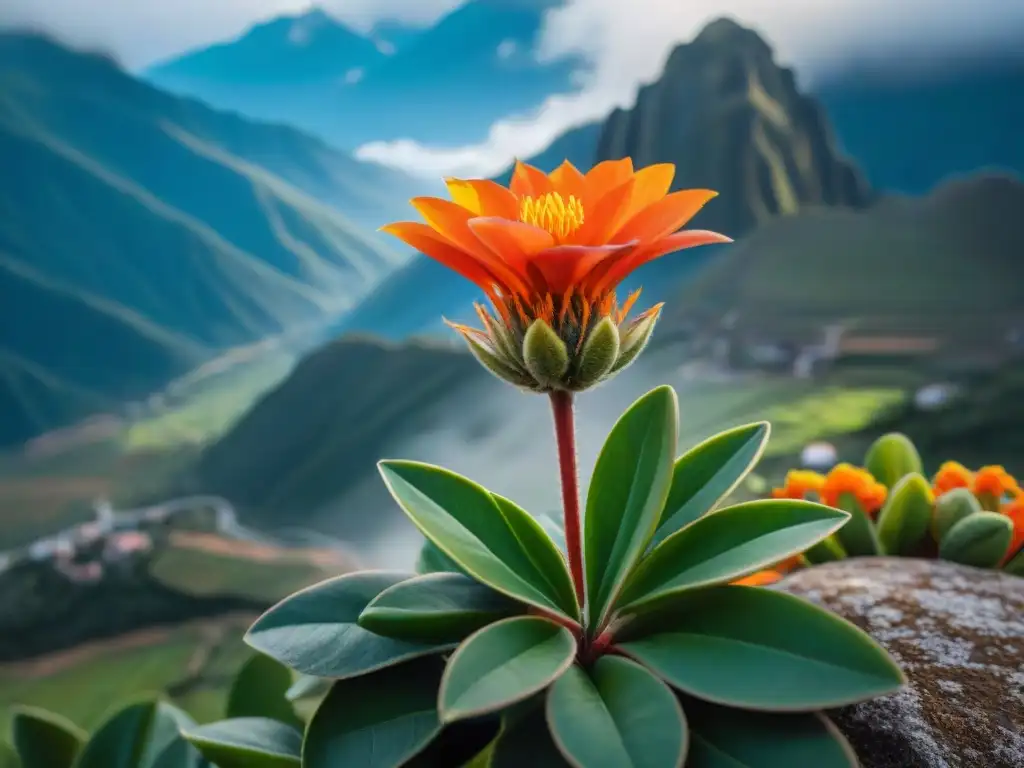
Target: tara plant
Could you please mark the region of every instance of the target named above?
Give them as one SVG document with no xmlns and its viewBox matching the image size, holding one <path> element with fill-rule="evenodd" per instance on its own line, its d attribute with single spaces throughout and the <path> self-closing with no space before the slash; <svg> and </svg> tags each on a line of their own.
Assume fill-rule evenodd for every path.
<svg viewBox="0 0 1024 768">
<path fill-rule="evenodd" d="M 849 512 L 852 520 L 838 532 L 803 555 L 775 569 L 774 578 L 794 567 L 847 557 L 882 555 L 939 558 L 969 566 L 1002 570 L 1024 577 L 1024 495 L 1017 480 L 1001 466 L 986 466 L 974 472 L 954 461 L 944 463 L 929 483 L 917 451 L 908 437 L 894 432 L 877 439 L 866 453 L 863 468 L 841 463 L 825 475 L 799 470 L 788 472 L 784 486 L 773 491 L 773 498 L 813 499 Z"/>
<path fill-rule="evenodd" d="M 730 765 L 835 768 L 856 765 L 854 752 L 821 711 L 895 692 L 905 679 L 885 650 L 852 624 L 800 598 L 735 582 L 827 540 L 851 518 L 848 512 L 804 500 L 774 499 L 719 506 L 756 463 L 769 437 L 766 422 L 731 429 L 677 458 L 678 402 L 671 387 L 658 387 L 636 401 L 617 421 L 600 451 L 583 507 L 578 489 L 573 397 L 634 362 L 651 334 L 658 308 L 625 323 L 635 295 L 620 306 L 614 289 L 632 270 L 651 259 L 694 245 L 729 241 L 717 233 L 678 230 L 715 194 L 702 189 L 669 193 L 674 169 L 667 164 L 635 172 L 629 159 L 601 163 L 584 175 L 567 162 L 549 175 L 518 163 L 509 189 L 488 181 L 449 180 L 453 201 L 421 197 L 413 201 L 427 222 L 394 224 L 385 229 L 479 285 L 494 310 L 478 309 L 484 329 L 456 326 L 487 370 L 522 389 L 550 396 L 564 509 L 557 524 L 536 518 L 512 501 L 444 468 L 411 461 L 381 460 L 379 472 L 394 499 L 430 543 L 417 572 L 365 571 L 333 578 L 293 594 L 266 612 L 245 636 L 251 646 L 303 675 L 290 694 L 294 699 L 329 685 L 299 742 L 229 720 L 189 733 L 193 745 L 220 767 L 381 768 L 567 766 L 591 768 L 723 768 Z"/>
</svg>

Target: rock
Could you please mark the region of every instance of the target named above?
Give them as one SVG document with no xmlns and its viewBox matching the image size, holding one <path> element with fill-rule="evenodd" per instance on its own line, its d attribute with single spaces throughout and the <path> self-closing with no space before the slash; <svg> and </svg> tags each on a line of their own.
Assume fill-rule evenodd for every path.
<svg viewBox="0 0 1024 768">
<path fill-rule="evenodd" d="M 864 768 L 1024 768 L 1024 579 L 998 572 L 976 569 L 942 561 L 879 557 L 844 560 L 801 571 L 779 583 L 779 588 L 826 607 L 863 628 L 891 652 L 906 672 L 910 685 L 898 694 L 829 713 L 857 751 Z"/>
</svg>

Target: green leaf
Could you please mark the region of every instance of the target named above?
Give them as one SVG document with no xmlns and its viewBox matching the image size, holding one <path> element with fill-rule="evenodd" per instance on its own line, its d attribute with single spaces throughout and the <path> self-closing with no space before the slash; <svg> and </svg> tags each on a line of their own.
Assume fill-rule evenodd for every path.
<svg viewBox="0 0 1024 768">
<path fill-rule="evenodd" d="M 241 718 L 220 721 L 198 727 L 183 734 L 205 757 L 219 768 L 301 768 L 302 734 L 292 726 L 265 718 Z"/>
<path fill-rule="evenodd" d="M 880 547 L 874 523 L 866 513 L 852 494 L 845 493 L 840 496 L 838 508 L 850 514 L 850 520 L 836 533 L 836 538 L 850 557 L 865 556 L 877 556 L 880 552 Z"/>
<path fill-rule="evenodd" d="M 443 572 L 465 573 L 463 569 L 443 552 L 431 541 L 427 538 L 422 545 L 416 566 L 416 573 L 423 574 Z"/>
<path fill-rule="evenodd" d="M 480 630 L 465 640 L 448 661 L 438 698 L 442 721 L 450 722 L 501 710 L 546 688 L 572 664 L 577 648 L 576 640 L 570 631 L 541 617 L 515 617 L 500 621 Z"/>
<path fill-rule="evenodd" d="M 296 702 L 308 699 L 320 697 L 327 693 L 333 683 L 333 680 L 309 675 L 299 675 L 286 693 L 287 700 L 291 702 Z"/>
<path fill-rule="evenodd" d="M 13 706 L 11 710 L 11 740 L 24 768 L 70 768 L 86 740 L 86 733 L 64 717 L 49 711 L 29 706 Z"/>
<path fill-rule="evenodd" d="M 678 530 L 712 510 L 733 492 L 760 459 L 770 437 L 770 423 L 758 422 L 731 429 L 713 436 L 691 449 L 676 460 L 673 469 L 670 491 L 651 545 L 656 545 Z"/>
<path fill-rule="evenodd" d="M 850 516 L 835 509 L 807 501 L 780 499 L 754 501 L 723 508 L 701 518 L 673 534 L 659 545 L 642 561 L 626 584 L 620 600 L 624 611 L 634 610 L 686 590 L 732 581 L 768 567 L 805 550 L 838 530 Z"/>
<path fill-rule="evenodd" d="M 380 571 L 362 571 L 326 580 L 295 593 L 271 608 L 256 621 L 246 634 L 245 640 L 251 647 L 304 674 L 338 679 L 356 676 L 420 656 L 439 653 L 453 646 L 416 644 L 376 635 L 357 625 L 358 616 L 380 592 L 408 578 L 409 574 Z"/>
<path fill-rule="evenodd" d="M 859 763 L 851 747 L 829 720 L 819 713 L 779 714 L 746 711 L 716 706 L 686 698 L 683 703 L 691 730 L 691 746 L 686 768 L 859 768 Z"/>
<path fill-rule="evenodd" d="M 936 542 L 941 542 L 949 530 L 956 524 L 966 517 L 982 511 L 981 505 L 973 493 L 968 488 L 957 488 L 943 494 L 937 498 L 932 523 L 932 532 Z"/>
<path fill-rule="evenodd" d="M 934 501 L 928 481 L 920 474 L 912 473 L 902 478 L 893 488 L 878 518 L 877 531 L 882 553 L 889 555 L 905 555 L 912 554 L 929 534 L 934 506 Z"/>
<path fill-rule="evenodd" d="M 493 744 L 488 762 L 471 764 L 465 768 L 570 768 L 570 764 L 565 760 L 552 739 L 543 706 L 536 706 L 521 717 L 513 718 L 503 718 L 502 730 Z"/>
<path fill-rule="evenodd" d="M 719 704 L 768 711 L 803 711 L 836 707 L 895 692 L 905 681 L 903 674 L 882 647 L 852 624 L 804 600 L 776 591 L 756 587 L 721 586 L 684 594 L 659 616 L 659 633 L 618 644 L 623 652 L 648 667 L 674 687 L 690 695 Z M 642 630 L 626 627 L 624 635 L 637 637 Z M 655 626 L 653 618 L 645 626 Z"/>
<path fill-rule="evenodd" d="M 865 459 L 865 467 L 877 481 L 891 489 L 904 477 L 912 473 L 923 474 L 923 465 L 917 449 L 908 437 L 900 433 L 889 433 L 878 438 L 868 450 Z"/>
<path fill-rule="evenodd" d="M 1 741 L 0 742 L 0 768 L 23 768 L 23 767 L 13 747 Z M 480 768 L 487 768 L 485 765 Z"/>
<path fill-rule="evenodd" d="M 1024 576 L 1024 549 L 1022 549 L 1012 557 L 1003 567 L 1004 571 L 1013 575 Z"/>
<path fill-rule="evenodd" d="M 575 370 L 571 377 L 573 389 L 580 391 L 594 386 L 608 374 L 619 357 L 620 349 L 620 340 L 617 326 L 611 317 L 606 316 L 594 326 L 575 361 Z"/>
<path fill-rule="evenodd" d="M 168 753 L 178 754 L 187 762 L 176 764 L 173 768 L 185 768 L 199 764 L 201 756 L 181 735 L 182 730 L 195 727 L 195 723 L 190 715 L 174 705 L 164 701 L 158 701 L 147 736 L 143 755 L 138 764 L 140 768 L 157 768 L 162 760 L 165 764 L 169 759 Z"/>
<path fill-rule="evenodd" d="M 157 712 L 157 701 L 141 701 L 124 707 L 102 724 L 81 750 L 74 764 L 74 768 L 138 768 L 142 761 Z"/>
<path fill-rule="evenodd" d="M 566 558 L 543 524 L 513 502 L 497 494 L 491 493 L 492 497 L 538 573 L 543 579 L 549 594 L 557 595 L 559 604 L 572 610 L 568 615 L 577 620 L 581 614 Z"/>
<path fill-rule="evenodd" d="M 641 666 L 629 660 L 605 655 L 597 661 L 589 675 L 579 666 L 572 666 L 552 687 L 547 698 L 547 715 L 553 738 L 559 749 L 572 764 L 584 768 L 659 768 L 682 765 L 687 751 L 688 737 L 685 718 L 677 698 L 665 684 Z"/>
<path fill-rule="evenodd" d="M 996 568 L 1006 555 L 1013 537 L 1013 524 L 1008 516 L 995 512 L 981 511 L 966 517 L 952 527 L 940 543 L 939 557 L 948 561 L 979 568 Z"/>
<path fill-rule="evenodd" d="M 333 768 L 337 766 L 359 766 L 363 768 L 397 768 L 424 749 L 442 730 L 437 710 L 438 691 L 445 664 L 438 658 L 425 658 L 362 677 L 337 682 L 317 710 L 306 733 L 303 757 L 304 768 Z"/>
<path fill-rule="evenodd" d="M 663 386 L 654 389 L 635 402 L 620 418 L 611 431 L 598 457 L 589 486 L 584 523 L 584 543 L 589 625 L 596 630 L 602 626 L 625 580 L 647 545 L 656 527 L 668 494 L 678 430 L 678 401 L 671 387 Z"/>
<path fill-rule="evenodd" d="M 381 461 L 378 466 L 386 484 L 392 495 L 420 531 L 475 579 L 517 600 L 576 619 L 580 614 L 567 569 L 557 550 L 537 521 L 511 503 L 501 505 L 485 488 L 453 472 L 427 464 L 408 461 Z M 552 588 L 552 574 L 543 572 L 536 565 L 539 560 L 554 563 L 556 559 L 560 562 L 569 591 Z M 521 537 L 549 551 L 541 554 L 530 552 Z"/>
<path fill-rule="evenodd" d="M 548 535 L 560 553 L 566 553 L 565 531 L 562 519 L 562 511 L 538 514 L 537 518 L 538 522 Z"/>
<path fill-rule="evenodd" d="M 359 618 L 360 626 L 379 635 L 423 643 L 457 643 L 478 629 L 503 618 L 523 612 L 523 605 L 464 575 L 453 573 L 435 573 L 412 578 L 383 591 L 364 609 Z"/>
<path fill-rule="evenodd" d="M 804 556 L 810 564 L 819 564 L 841 560 L 847 558 L 847 553 L 834 534 L 805 551 Z"/>
<path fill-rule="evenodd" d="M 182 737 L 167 745 L 152 764 L 152 768 L 214 768 L 191 743 Z"/>
<path fill-rule="evenodd" d="M 227 719 L 264 717 L 301 727 L 301 723 L 287 697 L 288 692 L 293 684 L 292 674 L 288 669 L 272 658 L 261 654 L 256 654 L 246 661 L 237 674 L 230 689 L 225 713 Z"/>
</svg>

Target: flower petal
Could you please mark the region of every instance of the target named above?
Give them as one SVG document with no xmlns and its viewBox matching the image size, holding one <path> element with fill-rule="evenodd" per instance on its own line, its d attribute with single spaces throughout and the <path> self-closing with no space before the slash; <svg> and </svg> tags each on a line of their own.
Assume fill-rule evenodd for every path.
<svg viewBox="0 0 1024 768">
<path fill-rule="evenodd" d="M 668 195 L 641 210 L 629 219 L 614 235 L 614 239 L 620 241 L 625 240 L 638 239 L 643 243 L 650 243 L 675 232 L 683 226 L 710 200 L 718 194 L 710 190 L 697 189 L 679 191 Z"/>
<path fill-rule="evenodd" d="M 525 264 L 529 261 L 531 256 L 554 246 L 556 241 L 549 232 L 539 227 L 521 222 L 494 217 L 472 219 L 468 222 L 471 230 L 481 243 L 501 259 L 520 275 L 525 274 Z"/>
<path fill-rule="evenodd" d="M 419 222 L 395 222 L 380 229 L 398 238 L 420 252 L 431 258 L 482 288 L 489 296 L 493 295 L 493 287 L 496 285 L 506 291 L 508 287 L 485 266 L 468 253 L 464 252 L 445 239 L 429 226 Z"/>
<path fill-rule="evenodd" d="M 604 276 L 591 289 L 595 294 L 613 289 L 619 283 L 639 267 L 666 254 L 692 247 L 709 244 L 730 243 L 732 239 L 715 232 L 700 230 L 688 230 L 670 235 L 646 246 L 639 247 L 612 266 Z"/>
<path fill-rule="evenodd" d="M 614 188 L 589 207 L 584 208 L 585 217 L 583 226 L 570 237 L 570 242 L 586 245 L 605 245 L 612 241 L 611 234 L 619 228 L 625 215 L 628 211 L 635 184 L 634 177 L 628 176 L 625 182 Z M 622 243 L 625 239 L 616 237 L 615 242 Z"/>
<path fill-rule="evenodd" d="M 584 205 L 589 206 L 629 179 L 633 173 L 632 159 L 627 157 L 619 160 L 609 160 L 603 161 L 592 167 L 585 175 L 585 182 Z"/>
<path fill-rule="evenodd" d="M 582 202 L 585 188 L 585 177 L 570 161 L 564 160 L 562 164 L 548 175 L 554 190 L 566 200 L 572 195 Z"/>
<path fill-rule="evenodd" d="M 546 291 L 554 296 L 564 295 L 570 289 L 575 289 L 583 285 L 588 274 L 607 259 L 615 258 L 620 252 L 632 250 L 633 244 L 624 246 L 612 245 L 595 246 L 575 245 L 559 245 L 530 257 L 530 263 L 544 279 Z"/>
<path fill-rule="evenodd" d="M 647 166 L 636 172 L 634 192 L 630 202 L 628 218 L 632 216 L 662 199 L 668 194 L 674 179 L 675 165 L 671 163 L 663 163 Z"/>
<path fill-rule="evenodd" d="M 447 178 L 446 184 L 454 202 L 477 216 L 497 216 L 514 220 L 518 218 L 519 212 L 518 202 L 514 194 L 504 186 L 490 180 Z"/>
<path fill-rule="evenodd" d="M 526 196 L 538 197 L 552 191 L 551 181 L 546 174 L 533 166 L 516 160 L 515 166 L 510 185 L 510 190 L 519 198 Z"/>
<path fill-rule="evenodd" d="M 488 270 L 499 278 L 501 283 L 514 291 L 520 291 L 525 288 L 519 275 L 503 260 L 482 244 L 469 227 L 468 222 L 473 216 L 468 210 L 450 201 L 431 197 L 418 197 L 412 199 L 411 203 L 421 214 L 429 225 L 458 248 L 472 255 L 478 262 L 487 266 Z"/>
</svg>

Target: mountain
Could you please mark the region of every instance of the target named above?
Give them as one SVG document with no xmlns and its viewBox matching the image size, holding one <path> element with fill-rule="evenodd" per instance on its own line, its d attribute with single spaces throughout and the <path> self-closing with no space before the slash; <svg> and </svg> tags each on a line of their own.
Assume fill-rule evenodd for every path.
<svg viewBox="0 0 1024 768">
<path fill-rule="evenodd" d="M 925 341 L 939 359 L 954 361 L 972 360 L 987 365 L 1019 352 L 1024 323 L 1024 224 L 1024 181 L 1008 176 L 983 176 L 946 183 L 926 198 L 886 197 L 862 211 L 825 209 L 810 210 L 767 223 L 731 247 L 684 286 L 660 323 L 670 326 L 681 322 L 714 330 L 723 318 L 730 317 L 733 337 L 753 342 L 818 343 L 825 325 L 842 324 L 863 341 L 893 339 L 911 346 Z"/>
<path fill-rule="evenodd" d="M 792 71 L 777 66 L 768 45 L 754 32 L 725 19 L 710 23 L 691 43 L 679 46 L 672 53 L 659 80 L 641 89 L 631 110 L 616 109 L 604 122 L 575 127 L 530 161 L 549 171 L 567 158 L 586 169 L 600 160 L 631 156 L 636 167 L 663 162 L 676 163 L 675 187 L 708 187 L 721 193 L 695 220 L 694 225 L 739 237 L 773 216 L 789 215 L 809 205 L 863 206 L 872 196 L 853 165 L 835 149 L 827 122 L 816 102 L 798 91 Z M 431 260 L 419 255 L 390 276 L 336 326 L 337 331 L 370 331 L 397 339 L 409 333 L 436 329 L 439 315 L 466 316 L 477 289 Z M 647 264 L 625 283 L 626 290 L 644 285 L 648 303 L 665 298 L 679 282 L 695 271 L 718 250 L 703 248 Z M 497 179 L 507 183 L 511 168 Z"/>
<path fill-rule="evenodd" d="M 401 201 L 403 177 L 347 157 L 292 129 L 256 124 L 162 92 L 132 78 L 103 56 L 73 52 L 37 35 L 0 34 L 0 362 L 0 445 L 17 442 L 128 398 L 142 396 L 226 348 L 318 323 L 357 300 L 404 258 L 364 232 L 379 216 L 392 217 L 383 205 L 392 190 Z M 351 219 L 328 202 L 351 212 Z"/>
<path fill-rule="evenodd" d="M 583 65 L 576 58 L 540 63 L 534 55 L 545 12 L 560 6 L 564 0 L 470 0 L 425 30 L 414 32 L 385 26 L 369 36 L 358 35 L 320 9 L 274 20 L 252 28 L 238 39 L 152 66 L 144 75 L 155 84 L 253 117 L 289 122 L 342 148 L 353 149 L 369 142 L 405 139 L 451 146 L 483 140 L 495 120 L 538 107 L 550 95 L 577 90 L 572 74 Z"/>
</svg>

